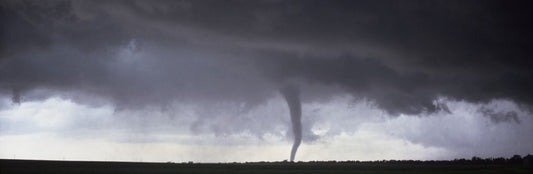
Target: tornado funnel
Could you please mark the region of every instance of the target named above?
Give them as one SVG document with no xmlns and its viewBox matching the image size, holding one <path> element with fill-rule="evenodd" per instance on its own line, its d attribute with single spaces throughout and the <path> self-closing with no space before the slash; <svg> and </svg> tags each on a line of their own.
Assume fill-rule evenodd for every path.
<svg viewBox="0 0 533 174">
<path fill-rule="evenodd" d="M 280 89 L 281 94 L 283 95 L 287 103 L 290 110 L 290 115 L 294 137 L 294 142 L 291 151 L 290 157 L 290 161 L 294 161 L 295 155 L 301 142 L 302 138 L 302 134 L 301 113 L 301 104 L 299 94 L 299 89 L 295 86 L 290 85 Z"/>
</svg>

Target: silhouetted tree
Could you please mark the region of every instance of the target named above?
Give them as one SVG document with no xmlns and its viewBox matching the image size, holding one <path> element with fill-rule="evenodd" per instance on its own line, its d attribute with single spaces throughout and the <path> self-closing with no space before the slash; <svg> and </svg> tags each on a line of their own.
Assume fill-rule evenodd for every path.
<svg viewBox="0 0 533 174">
<path fill-rule="evenodd" d="M 514 164 L 521 164 L 522 162 L 522 157 L 519 155 L 515 155 L 509 159 L 509 163 Z"/>
<path fill-rule="evenodd" d="M 533 168 L 533 156 L 529 154 L 523 158 L 523 167 L 526 168 Z"/>
</svg>

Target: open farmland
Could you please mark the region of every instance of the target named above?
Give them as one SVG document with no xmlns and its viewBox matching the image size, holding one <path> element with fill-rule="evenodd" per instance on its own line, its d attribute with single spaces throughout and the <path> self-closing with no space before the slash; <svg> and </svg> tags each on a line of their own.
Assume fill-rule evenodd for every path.
<svg viewBox="0 0 533 174">
<path fill-rule="evenodd" d="M 486 164 L 454 164 L 450 161 L 407 161 L 387 162 L 383 161 L 367 162 L 298 162 L 294 163 L 286 162 L 265 162 L 243 163 L 149 163 L 127 162 L 94 162 L 72 161 L 49 161 L 27 160 L 0 160 L 1 174 L 18 173 L 54 173 L 58 174 L 63 173 L 136 173 L 140 174 L 149 173 L 195 173 L 199 174 L 208 173 L 316 173 L 320 174 L 324 173 L 372 173 L 376 174 L 381 173 L 452 173 L 456 174 L 483 173 L 532 173 L 533 169 L 529 168 L 525 168 L 521 165 L 516 165 L 508 164 L 504 165 Z"/>
</svg>

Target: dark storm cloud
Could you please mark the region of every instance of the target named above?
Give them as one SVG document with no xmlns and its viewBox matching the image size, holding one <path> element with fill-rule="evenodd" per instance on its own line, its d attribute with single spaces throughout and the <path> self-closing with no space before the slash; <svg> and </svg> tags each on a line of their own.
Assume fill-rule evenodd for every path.
<svg viewBox="0 0 533 174">
<path fill-rule="evenodd" d="M 502 122 L 513 121 L 517 123 L 519 123 L 521 122 L 516 112 L 515 111 L 503 112 L 496 112 L 492 109 L 487 108 L 485 107 L 481 107 L 479 110 L 479 112 L 483 114 L 485 117 L 489 117 L 491 120 L 492 121 L 496 123 Z"/>
<path fill-rule="evenodd" d="M 359 98 L 366 98 L 391 114 L 417 114 L 448 109 L 437 101 L 440 97 L 477 103 L 498 99 L 507 99 L 529 106 L 533 105 L 533 73 L 529 70 L 533 65 L 530 52 L 532 43 L 531 2 L 484 1 L 480 2 L 447 1 L 188 1 L 5 1 L 1 5 L 2 33 L 0 68 L 0 92 L 12 94 L 14 102 L 25 101 L 27 91 L 40 88 L 101 96 L 110 100 L 119 108 L 152 105 L 163 106 L 174 101 L 206 102 L 221 101 L 241 102 L 253 106 L 276 94 L 277 90 L 287 82 L 295 80 L 302 83 L 302 100 L 315 100 L 339 93 L 348 92 Z M 325 90 L 305 89 L 313 84 L 336 87 Z"/>
</svg>

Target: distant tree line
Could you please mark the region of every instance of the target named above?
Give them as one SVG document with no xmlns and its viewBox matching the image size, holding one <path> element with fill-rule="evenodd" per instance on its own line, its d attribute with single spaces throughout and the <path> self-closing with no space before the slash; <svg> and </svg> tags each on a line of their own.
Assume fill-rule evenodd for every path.
<svg viewBox="0 0 533 174">
<path fill-rule="evenodd" d="M 509 158 L 500 157 L 496 158 L 483 158 L 475 156 L 469 159 L 463 159 L 465 158 L 450 160 L 424 160 L 426 161 L 418 160 L 387 160 L 365 161 L 358 161 L 353 160 L 343 161 L 337 161 L 333 160 L 327 161 L 312 161 L 304 162 L 300 161 L 296 162 L 291 162 L 286 160 L 282 161 L 272 162 L 267 162 L 263 161 L 259 162 L 246 162 L 246 164 L 266 164 L 264 163 L 273 164 L 287 163 L 306 164 L 320 163 L 335 164 L 380 164 L 415 165 L 508 165 L 523 166 L 527 168 L 532 168 L 533 156 L 529 154 L 523 157 L 520 155 L 515 155 Z"/>
</svg>

